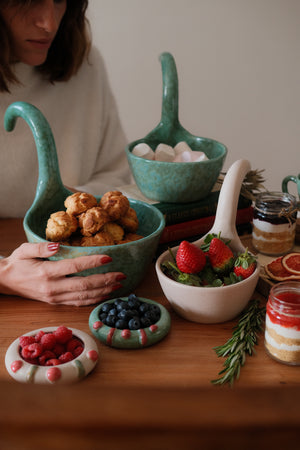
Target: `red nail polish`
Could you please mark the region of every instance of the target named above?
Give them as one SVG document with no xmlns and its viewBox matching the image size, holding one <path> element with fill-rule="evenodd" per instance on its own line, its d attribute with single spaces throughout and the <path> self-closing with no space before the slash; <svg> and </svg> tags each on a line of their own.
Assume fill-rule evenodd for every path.
<svg viewBox="0 0 300 450">
<path fill-rule="evenodd" d="M 61 244 L 52 242 L 47 245 L 49 251 L 56 251 L 59 247 L 59 245 Z"/>
<path fill-rule="evenodd" d="M 104 264 L 112 262 L 112 258 L 111 257 L 106 255 L 107 256 L 103 256 L 101 260 L 101 263 Z"/>
<path fill-rule="evenodd" d="M 113 291 L 117 290 L 123 287 L 121 283 L 119 283 L 115 285 L 110 289 Z"/>
<path fill-rule="evenodd" d="M 124 274 L 121 274 L 116 276 L 116 281 L 119 281 L 124 280 L 128 277 Z"/>
</svg>

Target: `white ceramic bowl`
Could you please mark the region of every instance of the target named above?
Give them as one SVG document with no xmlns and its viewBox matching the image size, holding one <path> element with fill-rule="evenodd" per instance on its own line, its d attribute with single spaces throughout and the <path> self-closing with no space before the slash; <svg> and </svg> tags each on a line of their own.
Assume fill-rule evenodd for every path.
<svg viewBox="0 0 300 450">
<path fill-rule="evenodd" d="M 156 266 L 156 272 L 163 292 L 175 311 L 181 316 L 186 319 L 194 322 L 205 323 L 219 323 L 231 320 L 237 316 L 246 306 L 254 292 L 260 273 L 260 266 L 258 262 L 255 272 L 247 279 L 233 285 L 218 287 L 200 287 L 190 286 L 176 282 L 168 277 L 162 272 L 161 267 L 162 262 L 172 259 L 168 250 L 157 259 Z M 232 165 L 226 175 L 220 194 L 215 222 L 209 233 L 217 233 L 221 232 L 221 236 L 230 240 L 230 246 L 234 253 L 244 252 L 245 248 L 241 242 L 236 230 L 235 222 L 239 192 L 243 180 L 246 174 L 251 169 L 247 160 L 239 160 Z M 199 246 L 204 242 L 205 236 L 194 243 Z M 171 250 L 175 255 L 178 247 L 176 247 Z"/>
</svg>

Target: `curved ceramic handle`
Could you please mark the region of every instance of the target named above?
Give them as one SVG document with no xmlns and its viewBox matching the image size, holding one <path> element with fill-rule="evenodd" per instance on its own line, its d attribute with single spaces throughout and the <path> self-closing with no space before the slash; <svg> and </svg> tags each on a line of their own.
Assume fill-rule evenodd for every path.
<svg viewBox="0 0 300 450">
<path fill-rule="evenodd" d="M 230 245 L 235 252 L 243 252 L 245 249 L 239 238 L 236 228 L 236 218 L 238 202 L 242 183 L 246 174 L 250 171 L 251 167 L 249 161 L 241 159 L 233 163 L 227 172 L 222 185 L 219 197 L 215 220 L 213 225 L 208 234 L 212 233 L 219 234 L 221 231 L 221 237 L 231 240 Z M 204 242 L 205 236 L 198 241 Z"/>
<path fill-rule="evenodd" d="M 160 60 L 162 69 L 163 87 L 162 109 L 162 113 L 161 120 L 164 124 L 166 126 L 170 128 L 179 126 L 178 113 L 178 78 L 176 66 L 175 61 L 173 57 L 170 53 L 165 52 L 160 55 Z"/>
<path fill-rule="evenodd" d="M 37 149 L 39 168 L 38 186 L 37 187 L 36 198 L 42 196 L 47 190 L 55 188 L 55 191 L 65 189 L 62 183 L 59 170 L 56 148 L 51 129 L 46 119 L 40 111 L 34 106 L 25 102 L 15 102 L 10 105 L 5 112 L 4 121 L 4 126 L 7 131 L 12 131 L 14 128 L 18 117 L 23 118 L 29 126 L 33 134 Z"/>
</svg>

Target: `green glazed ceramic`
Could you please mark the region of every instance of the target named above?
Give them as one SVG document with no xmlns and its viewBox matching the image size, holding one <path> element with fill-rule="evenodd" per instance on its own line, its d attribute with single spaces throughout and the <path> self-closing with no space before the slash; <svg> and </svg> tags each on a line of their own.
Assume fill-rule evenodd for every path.
<svg viewBox="0 0 300 450">
<path fill-rule="evenodd" d="M 164 306 L 152 300 L 141 297 L 138 298 L 143 302 L 157 305 L 160 309 L 161 315 L 159 320 L 153 325 L 149 327 L 136 330 L 124 330 L 110 327 L 102 323 L 99 318 L 102 308 L 105 303 L 114 302 L 115 298 L 99 305 L 91 312 L 89 319 L 89 328 L 93 335 L 101 342 L 111 347 L 123 349 L 135 349 L 147 347 L 157 343 L 167 335 L 170 329 L 171 321 L 169 313 Z M 124 297 L 120 297 L 124 302 L 129 300 Z"/>
<path fill-rule="evenodd" d="M 163 202 L 189 202 L 196 201 L 207 196 L 212 189 L 222 169 L 227 153 L 227 148 L 221 143 L 215 140 L 193 135 L 181 126 L 178 119 L 178 80 L 176 66 L 173 56 L 169 53 L 162 53 L 160 57 L 163 79 L 163 92 L 161 120 L 157 127 L 143 138 L 130 143 L 125 149 L 129 164 L 136 183 L 142 193 L 150 199 Z M 174 147 L 179 141 L 185 141 L 193 151 L 203 151 L 209 160 L 190 163 L 180 163 L 153 161 L 136 156 L 131 152 L 138 143 L 147 143 L 154 152 L 158 144 L 163 143 Z"/>
<path fill-rule="evenodd" d="M 39 174 L 35 198 L 32 205 L 25 215 L 23 224 L 28 241 L 33 243 L 46 242 L 45 232 L 47 221 L 51 213 L 64 209 L 64 199 L 73 193 L 64 187 L 61 179 L 55 143 L 49 124 L 40 111 L 32 105 L 22 102 L 17 102 L 10 105 L 5 113 L 4 124 L 7 131 L 13 131 L 18 116 L 23 118 L 28 124 L 33 134 L 36 143 L 39 167 Z M 84 271 L 80 275 L 118 271 L 125 273 L 127 277 L 122 283 L 123 287 L 118 291 L 118 295 L 127 295 L 132 292 L 145 276 L 148 267 L 154 257 L 165 222 L 162 213 L 156 208 L 143 202 L 129 199 L 131 207 L 136 211 L 139 222 L 139 228 L 137 233 L 145 237 L 137 241 L 115 246 L 91 247 L 81 247 L 61 246 L 60 251 L 51 259 L 56 260 L 94 254 L 106 254 L 112 257 L 113 261 L 109 264 L 98 268 Z M 96 197 L 98 201 L 101 197 Z"/>
</svg>

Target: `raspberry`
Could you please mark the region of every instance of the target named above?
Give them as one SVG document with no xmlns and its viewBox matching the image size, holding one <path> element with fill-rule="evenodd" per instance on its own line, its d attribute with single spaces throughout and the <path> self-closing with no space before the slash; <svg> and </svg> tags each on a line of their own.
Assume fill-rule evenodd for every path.
<svg viewBox="0 0 300 450">
<path fill-rule="evenodd" d="M 35 337 L 33 336 L 21 336 L 19 339 L 19 343 L 21 347 L 22 348 L 26 346 L 35 342 Z"/>
<path fill-rule="evenodd" d="M 43 349 L 41 344 L 37 343 L 33 343 L 28 345 L 23 348 L 21 353 L 23 358 L 26 359 L 33 359 L 39 357 L 42 353 Z"/>
<path fill-rule="evenodd" d="M 47 360 L 45 365 L 48 366 L 55 366 L 60 364 L 62 363 L 58 360 L 60 359 L 55 358 L 54 358 Z"/>
<path fill-rule="evenodd" d="M 84 346 L 79 346 L 75 348 L 72 352 L 72 353 L 75 358 L 79 356 L 82 352 L 84 348 L 82 347 Z"/>
<path fill-rule="evenodd" d="M 60 363 L 65 363 L 70 361 L 74 359 L 74 358 L 71 352 L 67 352 L 63 353 L 63 354 L 59 356 L 59 359 Z"/>
<path fill-rule="evenodd" d="M 72 352 L 78 347 L 82 347 L 82 343 L 79 339 L 75 338 L 72 338 L 67 344 L 67 351 Z"/>
<path fill-rule="evenodd" d="M 59 326 L 54 332 L 56 339 L 58 343 L 64 344 L 69 341 L 72 337 L 72 330 L 71 330 L 64 326 Z"/>
<path fill-rule="evenodd" d="M 52 350 L 58 358 L 62 353 L 66 352 L 65 351 L 65 346 L 62 344 L 56 343 L 56 344 Z"/>
<path fill-rule="evenodd" d="M 56 343 L 56 338 L 54 334 L 52 333 L 45 333 L 41 338 L 40 342 L 45 350 L 52 350 L 54 347 Z"/>
<path fill-rule="evenodd" d="M 48 360 L 53 358 L 56 359 L 56 355 L 51 351 L 49 350 L 45 350 L 41 355 L 38 360 L 40 365 L 45 365 Z"/>
<path fill-rule="evenodd" d="M 45 333 L 44 331 L 40 330 L 35 336 L 35 342 L 40 342 L 40 341 L 42 337 Z"/>
</svg>

